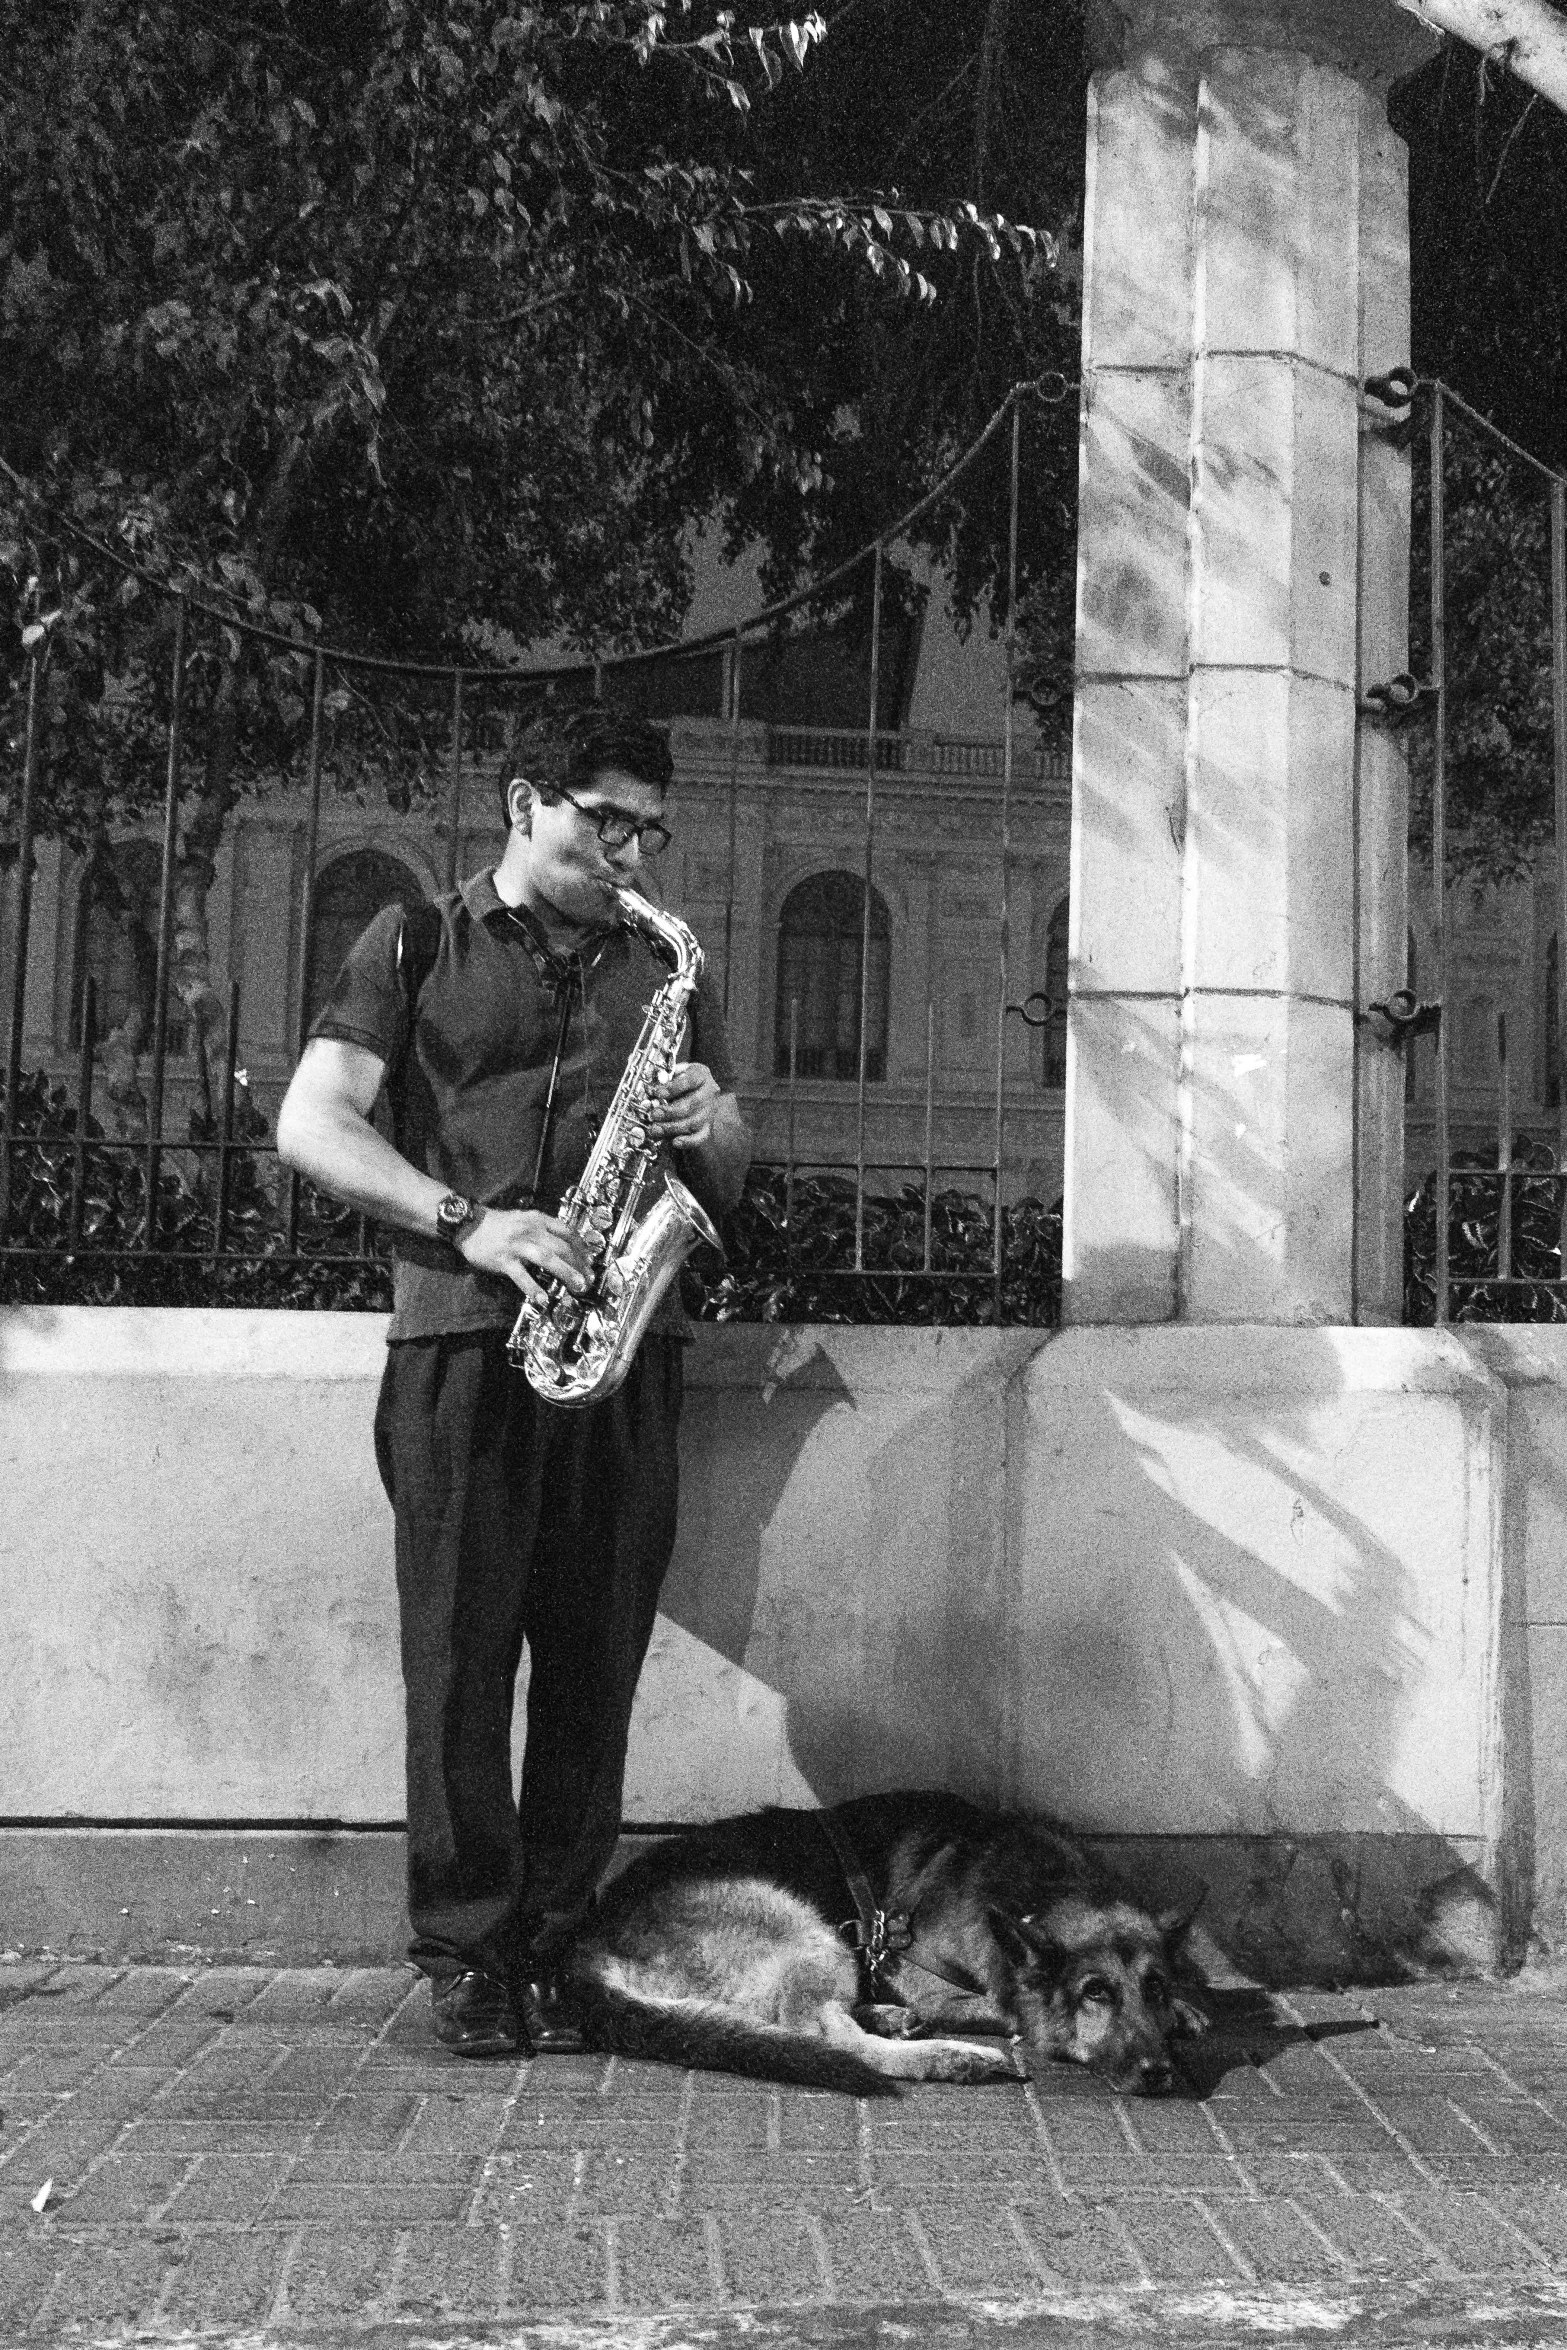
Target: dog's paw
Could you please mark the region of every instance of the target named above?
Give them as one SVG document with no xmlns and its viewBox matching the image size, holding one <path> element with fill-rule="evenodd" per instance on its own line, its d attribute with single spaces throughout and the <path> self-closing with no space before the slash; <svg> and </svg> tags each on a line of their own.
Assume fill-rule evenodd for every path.
<svg viewBox="0 0 1567 2350">
<path fill-rule="evenodd" d="M 1172 2032 L 1178 2037 L 1195 2037 L 1207 2032 L 1211 2026 L 1211 2019 L 1202 2009 L 1183 1997 L 1175 1995 L 1170 2002 Z"/>
<path fill-rule="evenodd" d="M 851 2011 L 855 2022 L 865 2031 L 877 2037 L 892 2039 L 906 2039 L 916 2036 L 921 2026 L 916 2012 L 896 2003 L 858 2005 Z"/>
<path fill-rule="evenodd" d="M 948 2041 L 930 2044 L 932 2063 L 924 2078 L 962 2085 L 979 2085 L 1004 2081 L 1016 2081 L 1021 2077 L 1010 2050 L 963 2042 Z"/>
</svg>

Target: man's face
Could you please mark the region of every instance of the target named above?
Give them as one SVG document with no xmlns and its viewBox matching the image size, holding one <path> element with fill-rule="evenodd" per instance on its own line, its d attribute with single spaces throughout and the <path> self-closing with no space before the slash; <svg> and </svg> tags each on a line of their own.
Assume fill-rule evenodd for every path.
<svg viewBox="0 0 1567 2350">
<path fill-rule="evenodd" d="M 610 848 L 598 838 L 597 817 L 617 814 L 639 822 L 660 819 L 664 797 L 655 787 L 618 768 L 596 770 L 588 782 L 572 787 L 572 798 L 545 799 L 533 792 L 528 874 L 533 891 L 549 906 L 572 921 L 588 925 L 603 923 L 610 911 L 608 892 L 632 880 L 641 865 L 641 850 L 635 835 L 618 848 Z"/>
</svg>

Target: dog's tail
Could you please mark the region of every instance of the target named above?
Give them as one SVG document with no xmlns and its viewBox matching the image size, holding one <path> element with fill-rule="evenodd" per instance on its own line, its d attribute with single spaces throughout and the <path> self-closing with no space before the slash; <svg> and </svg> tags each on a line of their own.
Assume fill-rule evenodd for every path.
<svg viewBox="0 0 1567 2350">
<path fill-rule="evenodd" d="M 717 2003 L 687 1996 L 661 2001 L 646 2000 L 588 1976 L 577 1976 L 572 1984 L 588 2045 L 601 2051 L 702 2069 L 734 2073 L 795 2086 L 830 2089 L 859 2096 L 898 2096 L 896 2084 L 861 2056 L 822 2037 L 744 2018 Z"/>
</svg>

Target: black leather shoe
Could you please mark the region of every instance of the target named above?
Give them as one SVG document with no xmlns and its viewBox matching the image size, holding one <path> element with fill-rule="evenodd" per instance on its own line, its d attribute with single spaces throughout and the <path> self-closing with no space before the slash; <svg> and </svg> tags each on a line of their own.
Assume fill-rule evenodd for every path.
<svg viewBox="0 0 1567 2350">
<path fill-rule="evenodd" d="M 585 2038 L 581 2016 L 569 1984 L 554 1974 L 521 1981 L 516 1988 L 517 2006 L 535 2054 L 573 2054 L 583 2051 Z"/>
<path fill-rule="evenodd" d="M 510 1989 L 501 1979 L 472 1968 L 433 1988 L 433 2018 L 435 2035 L 440 2044 L 459 2056 L 474 2058 L 527 2056 L 533 2054 L 528 2029 Z"/>
</svg>

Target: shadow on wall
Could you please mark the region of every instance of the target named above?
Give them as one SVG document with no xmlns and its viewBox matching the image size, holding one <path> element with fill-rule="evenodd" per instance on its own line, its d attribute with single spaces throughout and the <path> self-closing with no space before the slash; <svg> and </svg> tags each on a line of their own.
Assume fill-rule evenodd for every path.
<svg viewBox="0 0 1567 2350">
<path fill-rule="evenodd" d="M 1004 1487 L 1007 1378 L 1038 1344 L 1037 1332 L 780 1330 L 763 1378 L 728 1384 L 721 1369 L 689 1399 L 708 1427 L 683 1484 L 681 1537 L 662 1601 L 663 1615 L 782 1699 L 771 1727 L 781 1759 L 764 1798 L 807 1803 L 900 1784 L 951 1785 L 982 1799 L 1001 1800 L 1006 1787 L 1005 1710 L 996 1703 L 1008 1621 L 1000 1500 Z M 702 1808 L 735 1809 L 731 1771 L 720 1761 Z"/>
<path fill-rule="evenodd" d="M 1072 1820 L 1157 1902 L 1210 1885 L 1206 1927 L 1245 1972 L 1271 1979 L 1374 1976 L 1433 1961 L 1492 1962 L 1502 1930 L 1495 1886 L 1499 1594 L 1489 1586 L 1493 1386 L 1452 1346 L 1434 1350 L 1429 1333 L 1193 1328 L 945 1334 L 781 1332 L 766 1378 L 702 1391 L 697 1408 L 717 1419 L 688 1492 L 665 1614 L 771 1701 L 768 1764 L 743 1787 L 718 1751 L 693 1806 L 709 1814 L 768 1799 L 804 1804 L 897 1785 L 935 1785 Z"/>
<path fill-rule="evenodd" d="M 1107 1836 L 1159 1899 L 1209 1879 L 1208 1927 L 1249 1973 L 1370 1976 L 1434 1961 L 1494 1963 L 1512 1930 L 1499 1911 L 1501 1630 L 1507 1611 L 1491 1576 L 1495 1387 L 1454 1348 L 1442 1352 L 1414 1332 L 1193 1327 L 1066 1333 L 1025 1375 L 1027 1436 L 1011 1534 L 1023 1567 L 1016 1653 L 1020 1695 L 1018 1794 Z"/>
</svg>

